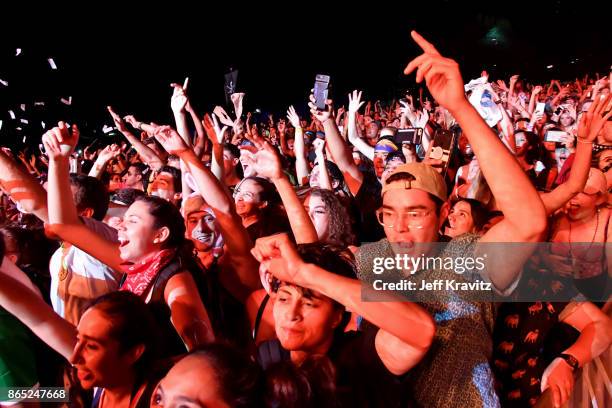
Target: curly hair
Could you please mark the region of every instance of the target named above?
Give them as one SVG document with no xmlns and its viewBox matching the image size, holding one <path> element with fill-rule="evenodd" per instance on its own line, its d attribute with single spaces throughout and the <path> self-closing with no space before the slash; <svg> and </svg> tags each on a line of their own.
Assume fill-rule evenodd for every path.
<svg viewBox="0 0 612 408">
<path fill-rule="evenodd" d="M 320 198 L 329 212 L 329 232 L 326 243 L 343 247 L 347 247 L 355 242 L 355 237 L 353 233 L 351 219 L 347 210 L 338 197 L 330 190 L 318 188 L 312 188 L 309 193 L 310 196 L 315 196 Z"/>
</svg>

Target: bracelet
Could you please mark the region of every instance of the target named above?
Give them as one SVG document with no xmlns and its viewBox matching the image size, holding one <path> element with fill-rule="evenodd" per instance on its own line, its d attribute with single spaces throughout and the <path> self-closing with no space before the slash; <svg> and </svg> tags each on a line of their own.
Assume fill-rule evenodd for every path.
<svg viewBox="0 0 612 408">
<path fill-rule="evenodd" d="M 592 146 L 593 142 L 594 141 L 586 141 L 580 138 L 576 137 L 576 141 L 579 143 L 587 144 L 591 144 Z"/>
</svg>

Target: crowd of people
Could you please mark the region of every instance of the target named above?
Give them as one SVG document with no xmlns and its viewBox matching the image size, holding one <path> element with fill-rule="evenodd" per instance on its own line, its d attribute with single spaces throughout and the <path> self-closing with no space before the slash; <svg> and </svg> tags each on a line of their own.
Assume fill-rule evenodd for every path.
<svg viewBox="0 0 612 408">
<path fill-rule="evenodd" d="M 607 76 L 546 84 L 527 83 L 518 76 L 492 81 L 486 72 L 466 85 L 456 62 L 443 56 L 415 31 L 411 35 L 422 51 L 404 70 L 424 86 L 418 96 L 408 94 L 388 103 L 366 101 L 361 91 L 352 91 L 346 104 L 309 95 L 309 115 L 300 117 L 292 106 L 285 117 L 258 118 L 243 109 L 244 93 L 231 94 L 233 109 L 215 108 L 214 113 L 199 115 L 185 85 L 173 84 L 170 105 L 176 123 L 167 126 L 107 109 L 124 142 L 88 147 L 79 154 L 79 124 L 60 122 L 43 134 L 41 155 L 0 150 L 1 216 L 0 267 L 0 387 L 67 387 L 71 406 L 113 407 L 178 406 L 223 407 L 527 407 L 547 401 L 558 408 L 572 399 L 574 382 L 580 368 L 609 351 L 612 334 L 608 241 L 612 182 L 612 81 Z M 394 296 L 377 301 L 366 300 L 364 289 L 375 279 L 374 258 L 421 254 L 455 257 L 478 252 L 489 243 L 547 243 L 544 250 L 511 250 L 480 273 L 462 274 L 460 280 L 489 282 L 500 301 L 490 303 L 455 293 L 424 292 L 414 300 Z M 398 268 L 393 275 L 398 280 L 460 279 L 453 269 L 411 270 Z M 28 406 L 29 400 L 0 401 L 0 406 Z M 512 298 L 525 289 L 534 294 L 529 302 Z M 528 268 L 539 271 L 535 278 L 523 272 Z M 550 291 L 565 297 L 551 301 Z"/>
</svg>

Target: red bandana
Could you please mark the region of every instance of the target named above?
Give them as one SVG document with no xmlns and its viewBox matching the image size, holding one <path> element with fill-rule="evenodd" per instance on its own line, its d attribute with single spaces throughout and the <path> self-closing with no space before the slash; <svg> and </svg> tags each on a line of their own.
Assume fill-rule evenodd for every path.
<svg viewBox="0 0 612 408">
<path fill-rule="evenodd" d="M 151 282 L 157 275 L 159 271 L 163 268 L 171 261 L 175 254 L 175 249 L 166 249 L 157 253 L 137 264 L 128 265 L 124 265 L 124 271 L 127 275 L 127 276 L 120 290 L 124 290 L 129 291 L 137 295 L 141 296 L 149 286 Z"/>
</svg>

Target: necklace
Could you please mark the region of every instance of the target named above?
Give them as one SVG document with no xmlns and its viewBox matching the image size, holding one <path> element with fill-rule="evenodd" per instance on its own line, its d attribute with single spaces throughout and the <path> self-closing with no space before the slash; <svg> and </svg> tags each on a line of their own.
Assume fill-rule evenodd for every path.
<svg viewBox="0 0 612 408">
<path fill-rule="evenodd" d="M 572 266 L 575 270 L 576 266 L 576 260 L 573 253 L 571 242 L 571 236 L 572 230 L 571 226 L 572 224 L 571 219 L 568 218 L 569 228 L 568 245 L 569 243 L 569 254 L 571 258 Z M 595 240 L 598 228 L 599 222 L 600 209 L 598 208 L 596 212 L 596 227 L 591 241 L 586 251 L 585 252 L 587 255 L 592 247 Z"/>
</svg>

